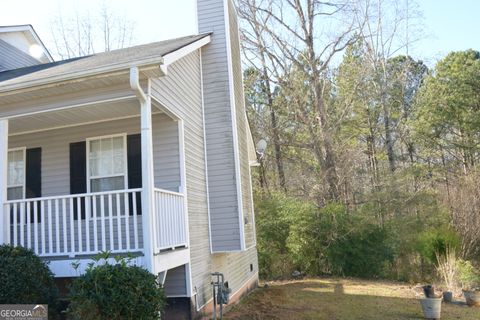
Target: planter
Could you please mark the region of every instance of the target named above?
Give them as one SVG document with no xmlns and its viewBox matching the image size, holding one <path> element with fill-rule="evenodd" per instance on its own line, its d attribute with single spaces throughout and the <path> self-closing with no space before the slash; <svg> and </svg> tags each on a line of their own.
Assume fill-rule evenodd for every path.
<svg viewBox="0 0 480 320">
<path fill-rule="evenodd" d="M 441 308 L 442 298 L 422 298 L 424 299 L 420 299 L 420 304 L 421 304 L 424 316 L 427 319 L 440 319 L 441 315 Z"/>
<path fill-rule="evenodd" d="M 453 298 L 453 293 L 450 291 L 447 291 L 443 292 L 443 301 L 448 303 L 452 302 Z"/>
<path fill-rule="evenodd" d="M 463 292 L 468 306 L 475 306 L 480 307 L 480 291 L 477 290 L 475 291 L 464 290 Z"/>
</svg>

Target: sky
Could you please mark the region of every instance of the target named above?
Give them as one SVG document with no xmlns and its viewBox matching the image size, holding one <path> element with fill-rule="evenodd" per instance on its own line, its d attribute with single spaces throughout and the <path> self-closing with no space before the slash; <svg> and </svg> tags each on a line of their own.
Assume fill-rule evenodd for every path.
<svg viewBox="0 0 480 320">
<path fill-rule="evenodd" d="M 0 25 L 32 24 L 37 32 L 48 48 L 52 51 L 53 47 L 51 32 L 52 19 L 60 13 L 71 15 L 76 11 L 93 13 L 100 8 L 103 3 L 118 16 L 124 16 L 135 23 L 135 44 L 139 44 L 162 40 L 196 33 L 195 0 L 29 0 L 0 0 Z M 421 33 L 421 40 L 410 46 L 409 51 L 415 58 L 424 60 L 428 65 L 432 65 L 449 52 L 470 49 L 480 50 L 480 0 L 417 0 L 423 19 Z M 397 0 L 401 2 L 409 0 Z"/>
</svg>

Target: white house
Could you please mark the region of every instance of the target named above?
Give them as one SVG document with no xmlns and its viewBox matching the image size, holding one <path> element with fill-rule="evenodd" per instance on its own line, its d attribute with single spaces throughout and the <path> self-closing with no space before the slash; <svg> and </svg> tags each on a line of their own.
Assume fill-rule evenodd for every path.
<svg viewBox="0 0 480 320">
<path fill-rule="evenodd" d="M 231 0 L 197 0 L 199 35 L 158 42 L 54 63 L 45 48 L 31 26 L 0 27 L 0 179 L 1 241 L 31 248 L 46 261 L 59 280 L 77 276 L 98 252 L 134 255 L 134 262 L 165 278 L 165 288 L 172 305 L 183 303 L 192 315 L 211 309 L 212 301 L 211 272 L 223 272 L 232 290 L 232 302 L 257 285 L 258 271 L 250 167 L 256 158 L 245 113 L 238 30 L 235 9 Z M 77 271 L 70 265 L 73 261 L 81 263 Z"/>
</svg>

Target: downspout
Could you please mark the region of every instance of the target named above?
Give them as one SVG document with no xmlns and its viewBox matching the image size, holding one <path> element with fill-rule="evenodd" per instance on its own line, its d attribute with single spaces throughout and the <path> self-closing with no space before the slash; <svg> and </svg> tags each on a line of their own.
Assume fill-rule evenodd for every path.
<svg viewBox="0 0 480 320">
<path fill-rule="evenodd" d="M 154 256 L 155 250 L 155 215 L 154 190 L 153 150 L 152 139 L 152 116 L 150 90 L 150 80 L 148 80 L 148 92 L 146 95 L 141 87 L 139 81 L 139 71 L 137 67 L 130 67 L 130 86 L 140 102 L 141 125 L 141 145 L 142 167 L 142 191 L 141 195 L 142 213 L 143 249 L 146 269 L 155 274 L 160 270 L 155 270 Z"/>
</svg>

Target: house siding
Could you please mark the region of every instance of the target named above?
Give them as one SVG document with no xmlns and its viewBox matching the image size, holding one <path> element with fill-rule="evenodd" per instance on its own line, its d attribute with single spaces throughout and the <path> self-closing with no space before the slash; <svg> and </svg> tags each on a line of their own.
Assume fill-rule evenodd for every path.
<svg viewBox="0 0 480 320">
<path fill-rule="evenodd" d="M 226 2 L 222 0 L 201 0 L 197 2 L 199 32 L 213 32 L 211 42 L 202 51 L 202 60 L 206 137 L 206 144 L 208 163 L 208 183 L 209 187 L 212 247 L 214 252 L 242 250 L 241 231 L 238 202 L 234 146 L 232 110 L 231 99 L 229 65 L 227 42 L 227 35 L 225 9 Z"/>
<path fill-rule="evenodd" d="M 13 69 L 35 65 L 40 64 L 36 59 L 1 39 L 0 40 L 0 72 Z"/>
<path fill-rule="evenodd" d="M 165 293 L 167 297 L 180 296 L 187 296 L 186 275 L 185 269 L 185 265 L 184 265 L 168 270 L 164 285 Z"/>
<path fill-rule="evenodd" d="M 191 258 L 190 265 L 192 276 L 192 289 L 196 297 L 196 302 L 199 307 L 211 298 L 210 274 L 211 270 L 211 260 L 209 240 L 209 234 L 205 164 L 201 84 L 200 54 L 197 50 L 168 67 L 168 75 L 159 79 L 153 79 L 151 91 L 154 98 L 181 118 L 184 123 L 184 137 L 186 170 L 187 200 L 189 216 L 190 251 Z"/>
<path fill-rule="evenodd" d="M 70 188 L 69 173 L 69 144 L 73 142 L 84 141 L 88 138 L 121 133 L 136 134 L 140 132 L 140 122 L 139 117 L 110 121 L 99 123 L 45 131 L 34 133 L 13 136 L 9 138 L 9 148 L 23 147 L 30 148 L 40 147 L 42 151 L 42 197 L 65 195 L 69 194 Z M 178 131 L 177 122 L 162 114 L 156 114 L 152 116 L 153 134 L 153 150 L 155 183 L 156 187 L 178 192 L 180 184 L 180 169 Z M 84 219 L 81 223 L 82 237 L 82 247 L 86 249 L 86 224 Z M 142 218 L 138 222 L 137 232 L 139 236 L 140 249 L 143 247 Z M 130 236 L 129 243 L 132 248 L 134 243 L 133 220 L 129 216 Z M 118 248 L 117 222 L 115 218 L 112 223 L 114 232 L 114 246 Z M 105 245 L 110 246 L 110 224 L 107 220 L 105 233 L 107 241 Z M 94 242 L 93 237 L 94 231 L 92 222 L 90 222 L 90 247 L 93 248 Z M 124 247 L 127 241 L 125 229 L 121 235 Z M 77 237 L 74 244 L 75 251 L 80 249 Z M 63 230 L 63 222 L 60 218 L 59 225 L 59 230 Z M 72 222 L 68 216 L 67 225 L 68 231 Z M 52 227 L 56 230 L 56 222 L 53 216 Z M 55 236 L 52 240 L 54 249 L 57 244 Z M 64 248 L 63 238 L 61 237 L 60 248 Z M 99 240 L 102 232 L 98 228 L 97 232 Z M 45 214 L 45 224 L 49 224 L 48 218 Z M 21 242 L 20 232 L 16 241 Z M 73 221 L 76 229 L 78 221 Z M 41 243 L 38 250 L 43 251 Z M 50 241 L 47 234 L 46 243 Z M 72 246 L 69 239 L 68 247 Z M 23 239 L 26 241 L 26 232 Z M 31 232 L 33 236 L 33 227 Z"/>
<path fill-rule="evenodd" d="M 248 151 L 247 134 L 249 134 L 247 127 L 248 125 L 246 115 L 244 95 L 243 84 L 243 73 L 242 75 L 239 36 L 236 11 L 232 2 L 228 0 L 228 6 L 230 33 L 230 37 L 232 60 L 232 64 L 236 118 L 237 130 L 239 149 L 239 160 L 242 198 L 244 231 L 245 244 L 246 248 L 252 247 L 255 243 L 253 210 L 251 188 L 251 180 Z"/>
<path fill-rule="evenodd" d="M 30 148 L 42 147 L 42 196 L 52 196 L 69 194 L 70 187 L 69 174 L 69 143 L 83 141 L 88 138 L 120 133 L 135 134 L 140 133 L 140 118 L 134 118 L 124 119 L 92 124 L 19 135 L 9 137 L 9 148 L 23 147 Z M 156 114 L 152 116 L 153 134 L 153 145 L 155 186 L 177 192 L 180 185 L 180 169 L 178 143 L 178 132 L 176 122 L 162 114 Z"/>
</svg>

